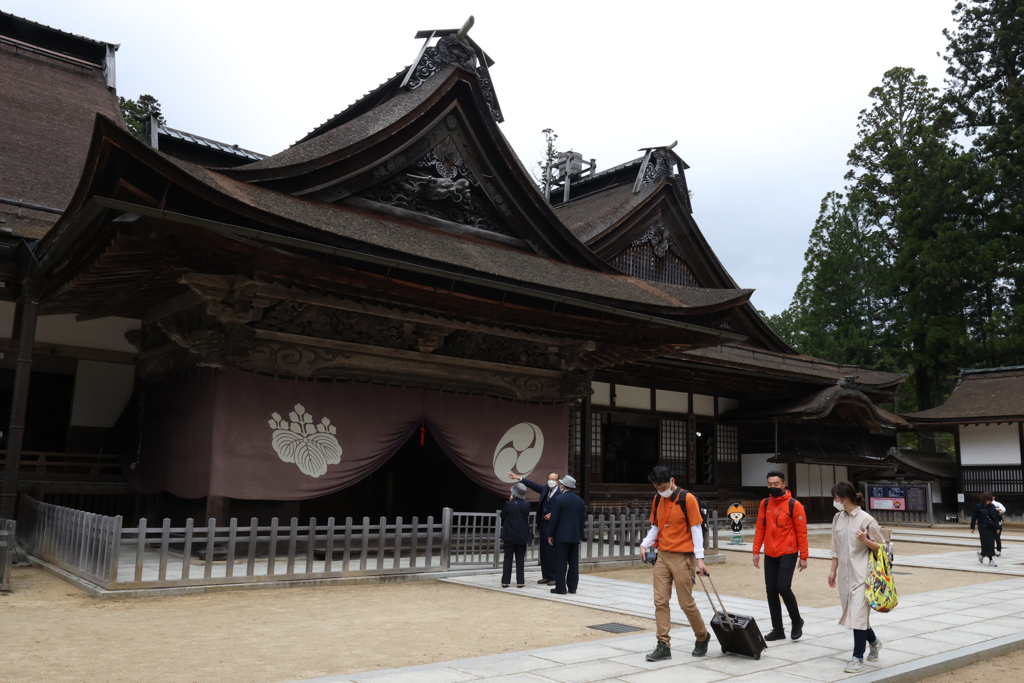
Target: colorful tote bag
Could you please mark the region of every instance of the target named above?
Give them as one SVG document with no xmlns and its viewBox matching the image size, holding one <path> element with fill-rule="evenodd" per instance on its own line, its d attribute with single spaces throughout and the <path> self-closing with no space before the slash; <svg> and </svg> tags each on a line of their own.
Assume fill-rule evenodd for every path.
<svg viewBox="0 0 1024 683">
<path fill-rule="evenodd" d="M 891 561 L 884 543 L 880 543 L 878 548 L 871 553 L 869 560 L 869 568 L 865 592 L 871 609 L 883 613 L 891 612 L 898 605 L 898 598 L 895 584 L 891 571 Z"/>
</svg>

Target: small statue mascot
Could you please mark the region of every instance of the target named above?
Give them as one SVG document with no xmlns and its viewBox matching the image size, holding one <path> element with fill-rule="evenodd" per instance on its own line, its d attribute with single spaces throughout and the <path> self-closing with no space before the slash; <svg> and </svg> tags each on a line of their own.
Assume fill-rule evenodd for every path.
<svg viewBox="0 0 1024 683">
<path fill-rule="evenodd" d="M 745 510 L 743 506 L 739 504 L 733 504 L 728 509 L 727 515 L 731 520 L 731 528 L 733 532 L 733 536 L 730 545 L 742 545 L 744 542 L 741 535 L 743 527 L 742 521 L 745 517 Z"/>
</svg>

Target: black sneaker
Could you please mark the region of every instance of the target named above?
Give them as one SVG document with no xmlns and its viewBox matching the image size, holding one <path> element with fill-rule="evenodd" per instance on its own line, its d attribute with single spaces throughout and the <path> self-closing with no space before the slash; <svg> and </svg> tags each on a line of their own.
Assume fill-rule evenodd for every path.
<svg viewBox="0 0 1024 683">
<path fill-rule="evenodd" d="M 703 641 L 700 640 L 696 641 L 695 646 L 692 652 L 692 656 L 699 657 L 706 656 L 711 638 L 709 632 Z"/>
<path fill-rule="evenodd" d="M 799 640 L 802 636 L 802 628 L 804 624 L 804 620 L 802 618 L 798 621 L 793 623 L 791 633 L 791 640 Z"/>
<path fill-rule="evenodd" d="M 767 641 L 784 640 L 786 636 L 784 629 L 774 629 L 763 638 Z"/>
<path fill-rule="evenodd" d="M 659 641 L 654 651 L 646 656 L 646 660 L 652 662 L 671 659 L 671 653 L 670 648 L 665 642 Z"/>
</svg>

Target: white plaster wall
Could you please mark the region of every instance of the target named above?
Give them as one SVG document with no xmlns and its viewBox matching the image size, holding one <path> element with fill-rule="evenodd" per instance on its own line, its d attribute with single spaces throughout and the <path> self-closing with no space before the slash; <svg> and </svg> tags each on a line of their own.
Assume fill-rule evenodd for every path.
<svg viewBox="0 0 1024 683">
<path fill-rule="evenodd" d="M 1017 423 L 1009 424 L 959 426 L 961 464 L 965 466 L 990 465 L 1021 465 L 1020 439 Z"/>
<path fill-rule="evenodd" d="M 693 395 L 694 414 L 704 416 L 714 416 L 714 397 L 697 394 Z"/>
<path fill-rule="evenodd" d="M 771 463 L 767 460 L 772 457 L 774 453 L 765 453 L 751 454 L 743 453 L 741 457 L 741 486 L 760 487 L 766 486 L 767 473 L 774 470 L 785 472 L 788 484 L 791 479 L 789 465 L 784 463 Z"/>
<path fill-rule="evenodd" d="M 0 339 L 11 339 L 13 336 L 13 324 L 16 308 L 16 304 L 12 302 L 0 301 Z"/>
<path fill-rule="evenodd" d="M 136 349 L 124 339 L 124 335 L 127 331 L 140 329 L 141 321 L 133 319 L 110 317 L 78 322 L 73 314 L 61 314 L 57 315 L 38 316 L 35 342 L 135 353 Z"/>
<path fill-rule="evenodd" d="M 809 476 L 809 468 L 810 466 L 804 463 L 796 463 L 795 465 L 797 485 L 796 492 L 797 498 L 808 497 L 810 493 Z"/>
<path fill-rule="evenodd" d="M 615 403 L 616 407 L 646 410 L 651 410 L 651 390 L 648 388 L 616 384 L 615 389 Z"/>
<path fill-rule="evenodd" d="M 689 398 L 687 393 L 664 390 L 656 390 L 656 407 L 658 411 L 681 413 L 685 414 L 689 412 Z"/>
<path fill-rule="evenodd" d="M 719 397 L 719 413 L 720 415 L 733 410 L 739 407 L 740 403 L 739 399 L 727 398 L 723 398 Z"/>
<path fill-rule="evenodd" d="M 934 503 L 942 503 L 941 487 L 939 482 L 930 482 L 931 487 L 932 501 Z"/>
<path fill-rule="evenodd" d="M 601 382 L 592 382 L 591 386 L 593 392 L 591 400 L 593 406 L 594 405 L 609 406 L 611 402 L 610 397 L 610 384 Z"/>
<path fill-rule="evenodd" d="M 112 428 L 120 416 L 131 396 L 134 380 L 135 367 L 132 365 L 78 360 L 71 419 L 71 425 L 80 426 Z"/>
</svg>

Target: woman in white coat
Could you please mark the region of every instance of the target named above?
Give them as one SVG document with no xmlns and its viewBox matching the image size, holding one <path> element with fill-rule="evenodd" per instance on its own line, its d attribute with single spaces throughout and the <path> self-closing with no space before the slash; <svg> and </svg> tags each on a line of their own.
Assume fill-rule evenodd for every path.
<svg viewBox="0 0 1024 683">
<path fill-rule="evenodd" d="M 865 645 L 870 644 L 869 661 L 876 661 L 883 642 L 876 637 L 869 623 L 870 607 L 865 593 L 870 553 L 877 549 L 879 544 L 870 538 L 882 538 L 881 531 L 875 519 L 862 509 L 864 498 L 849 481 L 839 481 L 831 490 L 837 511 L 832 524 L 831 553 L 832 563 L 828 581 L 830 587 L 838 588 L 843 612 L 839 624 L 854 631 L 854 644 L 853 657 L 845 669 L 848 674 L 864 670 Z"/>
</svg>

